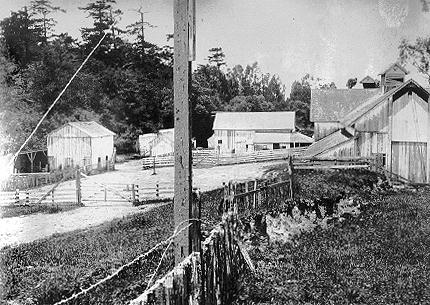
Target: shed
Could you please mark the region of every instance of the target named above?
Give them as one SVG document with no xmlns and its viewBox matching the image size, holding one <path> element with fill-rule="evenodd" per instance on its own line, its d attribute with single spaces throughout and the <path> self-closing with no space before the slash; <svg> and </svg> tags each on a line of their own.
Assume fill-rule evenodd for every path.
<svg viewBox="0 0 430 305">
<path fill-rule="evenodd" d="M 152 156 L 160 156 L 173 154 L 174 150 L 174 127 L 169 129 L 161 129 L 156 133 L 150 133 L 139 135 L 138 144 L 140 155 L 145 157 Z"/>
<path fill-rule="evenodd" d="M 115 133 L 94 121 L 87 122 L 70 122 L 55 130 L 48 134 L 47 139 L 47 149 L 49 165 L 51 170 L 78 166 L 96 168 L 107 168 L 109 163 L 114 161 L 114 139 Z"/>
</svg>

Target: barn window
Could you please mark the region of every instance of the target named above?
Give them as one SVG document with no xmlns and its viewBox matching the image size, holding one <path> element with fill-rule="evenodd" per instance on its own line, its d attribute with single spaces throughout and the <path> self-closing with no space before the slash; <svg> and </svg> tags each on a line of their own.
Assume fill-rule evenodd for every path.
<svg viewBox="0 0 430 305">
<path fill-rule="evenodd" d="M 218 141 L 218 144 L 222 144 L 222 140 L 220 138 Z"/>
</svg>

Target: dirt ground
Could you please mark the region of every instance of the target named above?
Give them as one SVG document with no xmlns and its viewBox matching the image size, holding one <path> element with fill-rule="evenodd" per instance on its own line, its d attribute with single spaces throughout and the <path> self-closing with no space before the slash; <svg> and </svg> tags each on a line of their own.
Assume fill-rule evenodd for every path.
<svg viewBox="0 0 430 305">
<path fill-rule="evenodd" d="M 155 206 L 151 205 L 143 207 L 133 207 L 128 201 L 91 201 L 91 194 L 83 192 L 85 207 L 55 214 L 37 214 L 7 218 L 0 218 L 0 247 L 28 242 L 55 234 L 94 226 L 113 219 L 148 210 Z M 99 183 L 114 184 L 138 184 L 140 188 L 153 187 L 158 183 L 164 186 L 173 188 L 174 169 L 170 167 L 156 169 L 156 175 L 152 175 L 154 170 L 142 170 L 139 160 L 135 160 L 116 165 L 116 171 L 96 175 L 83 179 L 82 184 L 87 185 Z M 281 161 L 271 162 L 246 164 L 208 168 L 193 169 L 193 186 L 198 188 L 202 191 L 213 189 L 218 187 L 229 180 L 250 179 L 261 177 L 268 166 L 281 163 Z M 63 182 L 60 188 L 69 188 L 74 185 L 74 181 Z M 50 186 L 45 186 L 38 191 L 42 192 L 48 190 Z"/>
</svg>

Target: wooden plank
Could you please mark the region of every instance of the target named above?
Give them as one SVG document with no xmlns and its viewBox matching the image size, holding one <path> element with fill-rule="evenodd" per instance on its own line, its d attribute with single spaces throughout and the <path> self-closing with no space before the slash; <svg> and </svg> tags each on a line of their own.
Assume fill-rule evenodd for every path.
<svg viewBox="0 0 430 305">
<path fill-rule="evenodd" d="M 188 26 L 189 13 L 188 0 L 174 0 L 174 68 L 173 72 L 174 84 L 174 148 L 175 172 L 174 179 L 175 183 L 174 190 L 174 219 L 175 227 L 180 229 L 186 226 L 191 212 L 192 188 L 191 131 L 190 109 L 189 96 L 189 24 Z M 175 264 L 177 265 L 187 257 L 190 253 L 189 230 L 183 230 L 175 239 L 174 244 Z"/>
</svg>

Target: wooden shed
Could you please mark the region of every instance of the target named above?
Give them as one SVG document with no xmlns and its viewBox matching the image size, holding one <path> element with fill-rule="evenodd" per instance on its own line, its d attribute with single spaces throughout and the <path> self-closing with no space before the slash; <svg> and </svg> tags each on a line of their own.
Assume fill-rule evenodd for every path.
<svg viewBox="0 0 430 305">
<path fill-rule="evenodd" d="M 360 101 L 354 108 L 343 115 L 338 122 L 339 128 L 310 146 L 306 154 L 313 157 L 328 156 L 359 156 L 363 157 L 380 155 L 387 170 L 416 183 L 430 182 L 430 156 L 428 149 L 430 142 L 430 125 L 429 92 L 413 80 L 403 81 L 406 73 L 404 69 L 395 64 L 381 74 L 381 84 L 385 84 L 374 94 Z M 330 115 L 329 107 L 324 109 Z M 320 99 L 317 103 L 321 106 Z"/>
<path fill-rule="evenodd" d="M 79 166 L 88 168 L 88 167 L 101 169 L 108 167 L 109 162 L 114 162 L 114 133 L 103 126 L 93 121 L 88 122 L 70 122 L 51 132 L 47 137 L 47 151 L 50 170 Z"/>
</svg>

